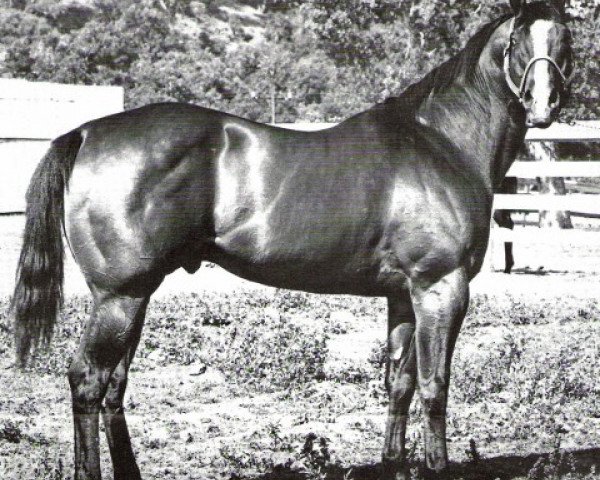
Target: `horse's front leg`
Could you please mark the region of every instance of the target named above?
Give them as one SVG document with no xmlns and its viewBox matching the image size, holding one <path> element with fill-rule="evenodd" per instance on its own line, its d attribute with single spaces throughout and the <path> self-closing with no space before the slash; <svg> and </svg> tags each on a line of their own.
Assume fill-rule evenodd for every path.
<svg viewBox="0 0 600 480">
<path fill-rule="evenodd" d="M 512 219 L 510 210 L 496 210 L 493 215 L 493 219 L 498 225 L 498 226 L 512 230 L 514 229 L 514 223 Z M 504 242 L 504 250 L 505 264 L 504 273 L 510 274 L 514 265 L 513 248 L 513 242 Z M 503 181 L 497 193 L 504 193 L 513 194 L 517 193 L 518 184 L 516 177 L 506 177 Z"/>
<path fill-rule="evenodd" d="M 383 479 L 403 480 L 409 478 L 409 470 L 406 457 L 405 438 L 409 407 L 415 391 L 416 383 L 416 354 L 414 334 L 415 330 L 415 318 L 410 299 L 388 298 L 388 337 L 386 371 L 386 387 L 390 400 L 386 429 L 382 463 L 383 467 Z"/>
<path fill-rule="evenodd" d="M 451 360 L 457 336 L 468 305 L 468 279 L 464 269 L 460 268 L 433 283 L 416 281 L 412 283 L 411 294 L 416 317 L 416 343 L 418 383 L 424 416 L 424 431 L 426 466 L 437 473 L 443 471 L 448 465 L 446 441 L 446 412 Z"/>
</svg>

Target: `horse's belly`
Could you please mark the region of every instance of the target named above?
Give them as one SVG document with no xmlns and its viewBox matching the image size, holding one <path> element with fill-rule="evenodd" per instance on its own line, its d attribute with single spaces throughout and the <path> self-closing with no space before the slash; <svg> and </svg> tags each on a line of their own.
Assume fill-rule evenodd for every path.
<svg viewBox="0 0 600 480">
<path fill-rule="evenodd" d="M 372 296 L 385 296 L 395 294 L 404 289 L 406 277 L 401 274 L 382 276 L 372 272 L 357 272 L 349 274 L 345 271 L 333 271 L 325 265 L 312 266 L 308 265 L 304 268 L 286 268 L 279 265 L 257 265 L 233 260 L 229 258 L 220 257 L 214 261 L 231 273 L 247 280 L 278 288 L 282 288 L 324 294 L 342 294 Z"/>
<path fill-rule="evenodd" d="M 242 235 L 233 240 L 217 239 L 215 246 L 208 255 L 208 260 L 213 261 L 232 273 L 248 280 L 276 287 L 307 291 L 317 293 L 367 295 L 372 296 L 383 296 L 396 292 L 404 287 L 406 279 L 404 273 L 386 267 L 378 251 L 372 248 L 352 248 L 343 242 L 333 245 L 315 240 L 311 241 L 310 237 L 290 239 L 276 244 L 269 242 L 269 248 L 256 248 L 256 243 L 252 238 L 246 238 Z"/>
</svg>

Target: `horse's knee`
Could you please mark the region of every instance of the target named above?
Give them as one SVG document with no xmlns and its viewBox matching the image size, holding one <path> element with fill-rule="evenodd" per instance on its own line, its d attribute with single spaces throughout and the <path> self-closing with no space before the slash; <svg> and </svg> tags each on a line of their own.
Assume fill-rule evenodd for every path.
<svg viewBox="0 0 600 480">
<path fill-rule="evenodd" d="M 425 414 L 430 417 L 445 416 L 447 403 L 447 385 L 438 380 L 434 380 L 424 385 L 420 385 L 420 393 L 421 403 Z"/>
</svg>

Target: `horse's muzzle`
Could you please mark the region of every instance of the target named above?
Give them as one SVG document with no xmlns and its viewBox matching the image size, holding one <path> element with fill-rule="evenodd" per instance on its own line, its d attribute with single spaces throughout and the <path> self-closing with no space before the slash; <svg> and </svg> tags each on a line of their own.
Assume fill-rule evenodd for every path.
<svg viewBox="0 0 600 480">
<path fill-rule="evenodd" d="M 526 121 L 526 126 L 529 128 L 547 128 L 552 124 L 554 120 L 554 116 L 548 117 L 530 117 L 528 114 Z"/>
<path fill-rule="evenodd" d="M 551 123 L 557 119 L 560 109 L 560 95 L 557 90 L 553 90 L 550 94 L 548 98 L 537 99 L 530 94 L 529 96 L 526 95 L 523 105 L 526 111 L 526 126 L 530 128 L 547 128 Z"/>
<path fill-rule="evenodd" d="M 526 126 L 530 128 L 547 128 L 557 119 L 560 109 L 557 104 L 545 105 L 540 105 L 535 103 L 529 108 L 526 107 Z"/>
</svg>

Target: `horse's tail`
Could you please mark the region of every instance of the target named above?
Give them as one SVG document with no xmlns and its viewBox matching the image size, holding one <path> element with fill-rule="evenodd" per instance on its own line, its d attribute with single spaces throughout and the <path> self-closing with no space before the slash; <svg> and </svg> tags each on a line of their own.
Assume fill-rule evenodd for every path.
<svg viewBox="0 0 600 480">
<path fill-rule="evenodd" d="M 31 179 L 27 192 L 26 220 L 22 247 L 16 273 L 16 285 L 10 306 L 15 318 L 15 341 L 17 362 L 21 366 L 25 366 L 32 347 L 37 348 L 41 343 L 47 345 L 52 335 L 57 315 L 62 303 L 63 267 L 63 242 L 62 238 L 64 215 L 64 193 L 75 159 L 82 143 L 82 136 L 80 130 L 74 130 L 53 141 L 49 149 L 38 165 Z"/>
</svg>

